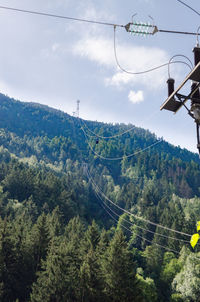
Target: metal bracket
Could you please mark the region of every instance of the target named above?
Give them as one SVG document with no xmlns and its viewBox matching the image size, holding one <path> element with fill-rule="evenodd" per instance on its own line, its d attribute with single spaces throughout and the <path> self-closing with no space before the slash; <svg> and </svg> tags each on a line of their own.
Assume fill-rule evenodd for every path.
<svg viewBox="0 0 200 302">
<path fill-rule="evenodd" d="M 199 153 L 200 156 L 200 135 L 199 126 L 200 126 L 197 122 L 196 124 L 197 128 L 197 146 Z"/>
</svg>

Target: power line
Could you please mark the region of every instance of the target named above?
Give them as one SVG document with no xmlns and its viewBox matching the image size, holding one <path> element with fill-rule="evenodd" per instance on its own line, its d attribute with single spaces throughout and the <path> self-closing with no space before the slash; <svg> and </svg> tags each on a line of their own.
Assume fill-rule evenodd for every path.
<svg viewBox="0 0 200 302">
<path fill-rule="evenodd" d="M 163 139 L 157 141 L 146 147 L 141 150 L 136 151 L 133 153 L 126 155 L 124 154 L 123 156 L 119 157 L 105 157 L 96 152 L 92 147 L 89 142 L 86 134 L 83 128 L 81 126 L 81 129 L 83 132 L 87 143 L 91 151 L 97 156 L 102 159 L 107 160 L 114 161 L 121 160 L 125 158 L 129 158 L 145 151 L 149 149 L 162 142 L 163 142 Z"/>
<path fill-rule="evenodd" d="M 140 235 L 135 233 L 131 230 L 122 224 L 121 225 L 121 226 L 132 234 L 134 233 L 136 236 L 137 237 L 147 242 L 162 248 L 168 251 L 173 252 L 177 254 L 179 254 L 179 252 L 173 249 L 168 248 L 155 242 L 153 242 L 147 239 Z M 112 215 L 112 214 L 108 212 L 106 208 L 101 204 L 101 205 L 111 218 L 117 222 L 119 221 Z"/>
<path fill-rule="evenodd" d="M 84 125 L 85 127 L 89 132 L 93 134 L 94 135 L 90 135 L 85 132 L 87 136 L 87 137 L 94 138 L 98 137 L 99 138 L 106 139 L 110 139 L 122 136 L 125 134 L 126 134 L 136 129 L 137 127 L 138 126 L 133 126 L 130 128 L 120 133 L 110 136 L 106 136 L 100 135 L 91 130 L 84 121 L 83 119 L 79 119 Z M 155 112 L 146 119 L 143 121 L 147 121 L 149 120 L 157 114 L 158 114 L 159 111 L 156 110 Z"/>
<path fill-rule="evenodd" d="M 125 131 L 115 135 L 109 136 L 104 136 L 97 134 L 89 128 L 85 122 L 81 119 L 80 120 L 90 133 L 94 134 L 94 136 L 90 135 L 89 135 L 85 132 L 88 137 L 94 138 L 96 137 L 104 139 L 110 139 L 118 137 L 130 132 L 131 131 L 137 128 L 135 127 L 137 126 L 134 126 L 129 129 L 125 130 Z"/>
<path fill-rule="evenodd" d="M 154 234 L 159 236 L 175 240 L 182 241 L 187 243 L 191 243 L 187 240 L 184 240 L 169 236 L 168 236 L 158 233 L 145 229 L 133 223 L 130 223 L 132 222 L 125 220 L 127 219 L 122 218 L 123 220 L 132 225 L 138 228 L 143 230 Z M 92 178 L 91 174 L 89 172 L 87 168 L 86 172 L 89 179 L 92 183 L 93 189 L 94 187 L 95 192 L 99 192 L 101 194 L 102 192 L 98 186 L 97 185 Z M 99 197 L 107 208 L 117 216 L 120 217 L 120 215 L 113 211 L 103 200 L 100 196 Z M 117 205 L 115 204 L 111 204 L 114 205 L 117 207 Z M 134 214 L 132 214 L 133 217 L 134 217 Z M 105 194 L 104 197 L 105 199 Z M 129 213 L 125 213 L 127 214 Z M 130 216 L 131 214 L 129 214 Z"/>
<path fill-rule="evenodd" d="M 167 30 L 162 29 L 158 29 L 158 32 L 165 33 L 179 34 L 190 35 L 200 35 L 199 33 L 190 32 L 182 31 Z"/>
<path fill-rule="evenodd" d="M 141 220 L 150 224 L 154 225 L 158 227 L 175 233 L 189 237 L 191 237 L 191 235 L 190 234 L 175 230 L 164 226 L 151 221 L 142 217 L 136 215 L 123 208 L 116 204 L 104 194 L 104 193 L 94 181 L 93 182 L 98 189 L 98 190 L 103 197 L 113 205 L 124 212 L 125 213 L 126 213 L 136 218 L 137 219 Z"/>
<path fill-rule="evenodd" d="M 121 226 L 132 234 L 133 234 L 137 235 L 135 236 L 145 241 L 160 247 L 166 250 L 173 252 L 177 254 L 178 254 L 180 253 L 176 250 L 168 248 L 162 245 L 155 242 L 150 241 L 152 240 L 147 239 L 131 230 L 122 224 L 121 225 Z M 105 206 L 100 203 L 101 206 L 107 213 L 112 219 L 118 223 L 118 220 L 104 207 Z M 96 194 L 98 198 L 100 198 L 99 193 L 95 191 Z"/>
<path fill-rule="evenodd" d="M 64 19 L 76 21 L 91 23 L 95 24 L 111 26 L 124 27 L 126 26 L 118 24 L 117 24 L 105 22 L 99 21 L 90 20 L 86 19 L 72 17 L 60 15 L 52 14 L 43 12 L 28 10 L 16 8 L 5 6 L 0 6 L 0 9 L 10 10 L 12 11 L 25 13 L 30 14 L 39 15 L 47 17 L 50 17 Z"/>
<path fill-rule="evenodd" d="M 189 5 L 184 2 L 180 0 L 176 0 L 185 6 L 190 9 L 198 15 L 200 16 L 200 13 Z"/>
<path fill-rule="evenodd" d="M 116 63 L 120 70 L 128 74 L 134 75 L 138 75 L 147 73 L 157 70 L 166 66 L 168 66 L 168 69 L 170 64 L 181 63 L 186 65 L 190 67 L 186 62 L 180 61 L 174 61 L 166 63 L 160 65 L 149 69 L 144 71 L 135 72 L 126 70 L 127 69 L 123 68 L 119 62 L 117 54 L 116 41 L 116 28 L 114 25 L 114 54 Z"/>
<path fill-rule="evenodd" d="M 177 238 L 173 237 L 158 233 L 152 231 L 148 229 L 146 229 L 137 225 L 136 224 L 129 221 L 122 217 L 122 221 L 123 220 L 132 226 L 155 235 L 158 236 L 165 238 L 174 240 L 179 241 L 185 242 L 186 243 L 190 243 L 190 241 Z M 96 193 L 100 191 L 93 181 L 91 175 L 88 170 L 86 171 L 89 181 L 93 182 L 92 183 L 92 187 L 93 185 L 94 190 Z M 107 205 L 103 200 L 99 194 L 98 195 L 99 199 L 103 202 L 104 205 L 115 215 L 119 217 L 121 217 L 122 216 L 118 214 Z"/>
<path fill-rule="evenodd" d="M 139 226 L 138 225 L 131 222 L 122 217 L 122 221 L 123 220 L 132 226 L 136 227 L 138 229 L 145 231 L 149 233 L 154 234 L 154 236 L 158 236 L 168 239 L 170 239 L 183 242 L 188 243 L 190 243 L 190 241 L 177 238 L 170 236 L 169 236 L 155 232 L 152 231 Z M 107 208 L 115 215 L 119 217 L 120 217 L 122 216 L 118 214 L 109 207 L 106 203 L 102 201 Z"/>
<path fill-rule="evenodd" d="M 179 254 L 179 252 L 173 249 L 170 249 L 162 245 L 155 242 L 150 241 L 152 240 L 147 239 L 140 235 L 135 233 L 133 230 L 131 230 L 122 224 L 121 225 L 121 226 L 132 234 L 133 234 L 137 235 L 135 236 L 145 241 L 158 246 L 166 250 L 171 251 L 175 253 Z M 100 203 L 101 206 L 107 213 L 112 219 L 118 223 L 118 220 L 105 208 L 103 204 Z M 99 198 L 100 198 L 99 193 L 95 191 L 96 196 Z"/>
<path fill-rule="evenodd" d="M 101 25 L 107 26 L 111 26 L 116 27 L 126 28 L 126 25 L 112 23 L 108 22 L 98 21 L 80 18 L 72 17 L 61 15 L 53 14 L 39 11 L 35 11 L 17 8 L 5 6 L 0 6 L 0 9 L 9 10 L 11 11 L 25 13 L 30 14 L 56 18 L 70 20 L 74 21 L 83 22 Z M 195 35 L 200 35 L 199 33 L 190 32 L 176 31 L 170 30 L 158 29 L 157 32 L 170 33 L 176 34 Z M 199 16 L 200 14 L 189 6 L 184 3 L 184 5 L 188 6 L 190 8 L 194 11 L 195 11 Z M 181 3 L 183 2 L 181 1 L 180 1 Z"/>
<path fill-rule="evenodd" d="M 191 60 L 186 56 L 181 54 L 177 54 L 173 56 L 172 56 L 169 61 L 168 68 L 168 76 L 170 79 L 170 65 L 173 61 L 172 60 L 177 57 L 182 57 L 186 59 L 187 59 L 190 64 L 190 65 L 185 62 L 182 62 L 187 65 L 190 69 L 191 71 L 193 68 L 193 64 Z"/>
</svg>

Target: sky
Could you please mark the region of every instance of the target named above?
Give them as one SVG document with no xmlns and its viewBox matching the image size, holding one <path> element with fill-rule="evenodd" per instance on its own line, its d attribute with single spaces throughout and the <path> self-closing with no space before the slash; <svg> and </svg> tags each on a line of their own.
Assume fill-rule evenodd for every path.
<svg viewBox="0 0 200 302">
<path fill-rule="evenodd" d="M 0 92 L 21 101 L 41 103 L 60 110 L 72 115 L 76 108 L 76 101 L 80 99 L 80 117 L 84 119 L 110 123 L 121 123 L 132 124 L 149 130 L 172 144 L 197 152 L 196 145 L 196 132 L 195 123 L 183 107 L 175 116 L 172 112 L 164 110 L 160 111 L 160 107 L 167 97 L 168 66 L 157 70 L 140 75 L 129 74 L 120 70 L 116 63 L 114 52 L 114 30 L 113 26 L 100 25 L 69 20 L 45 17 L 0 9 L 0 36 L 1 40 L 0 53 Z M 160 29 L 193 32 L 197 33 L 200 22 L 199 16 L 176 0 L 128 0 L 124 1 L 116 0 L 22 0 L 0 0 L 0 6 L 5 6 L 66 16 L 124 25 L 132 21 L 153 23 Z M 183 81 L 190 71 L 189 60 L 194 61 L 192 49 L 197 43 L 197 36 L 160 33 L 147 37 L 132 35 L 123 28 L 116 27 L 116 51 L 118 60 L 123 69 L 133 72 L 140 72 L 167 63 L 174 55 L 183 55 L 189 57 L 175 57 L 172 61 L 178 60 L 185 62 L 170 65 L 169 69 L 170 77 L 175 78 L 175 89 Z M 200 3 L 196 0 L 184 0 L 200 13 Z M 184 90 L 189 91 L 189 86 Z"/>
</svg>

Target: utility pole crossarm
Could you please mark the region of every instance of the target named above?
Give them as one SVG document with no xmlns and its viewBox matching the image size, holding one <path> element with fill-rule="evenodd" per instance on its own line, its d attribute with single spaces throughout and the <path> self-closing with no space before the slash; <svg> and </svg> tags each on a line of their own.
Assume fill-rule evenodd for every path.
<svg viewBox="0 0 200 302">
<path fill-rule="evenodd" d="M 163 109 L 171 111 L 175 113 L 180 109 L 187 100 L 191 98 L 193 94 L 197 91 L 200 86 L 200 61 L 188 75 L 178 88 L 170 94 L 166 101 L 161 105 L 160 110 L 164 110 Z M 197 84 L 196 88 L 193 91 L 188 94 L 188 96 L 183 96 L 182 94 L 182 97 L 185 97 L 185 100 L 182 101 L 182 103 L 178 97 L 179 101 L 178 101 L 174 98 L 177 97 L 178 94 L 180 90 L 181 90 L 188 80 L 191 80 L 199 83 Z"/>
</svg>

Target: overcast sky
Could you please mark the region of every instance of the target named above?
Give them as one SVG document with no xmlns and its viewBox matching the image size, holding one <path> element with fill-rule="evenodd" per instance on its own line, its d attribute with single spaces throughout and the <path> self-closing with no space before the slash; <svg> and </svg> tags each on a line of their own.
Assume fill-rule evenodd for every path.
<svg viewBox="0 0 200 302">
<path fill-rule="evenodd" d="M 167 97 L 167 91 L 168 67 L 141 75 L 132 75 L 122 72 L 117 66 L 114 55 L 113 38 L 113 27 L 51 18 L 27 14 L 0 9 L 0 35 L 1 39 L 0 54 L 0 91 L 9 96 L 24 101 L 30 101 L 45 104 L 62 110 L 70 114 L 76 110 L 76 100 L 80 99 L 80 117 L 85 119 L 116 123 L 117 122 L 130 123 L 150 130 L 171 143 L 196 152 L 196 135 L 195 124 L 183 108 L 175 115 L 171 112 L 158 110 Z M 125 25 L 132 20 L 132 15 L 136 14 L 134 21 L 152 22 L 149 14 L 159 29 L 196 32 L 200 24 L 200 17 L 176 0 L 128 0 L 124 1 L 116 0 L 15 0 L 0 0 L 0 6 L 6 6 L 92 20 L 121 24 Z M 124 69 L 135 72 L 142 71 L 169 62 L 170 58 L 178 54 L 186 55 L 193 63 L 193 54 L 192 50 L 196 43 L 196 36 L 179 35 L 163 33 L 158 33 L 153 36 L 145 37 L 132 35 L 126 32 L 124 28 L 116 28 L 116 45 L 118 60 Z M 170 74 L 175 80 L 176 88 L 190 71 L 187 65 L 179 63 L 170 66 Z M 200 3 L 196 0 L 184 0 L 200 12 Z M 190 63 L 187 59 L 180 57 L 175 59 Z"/>
</svg>

